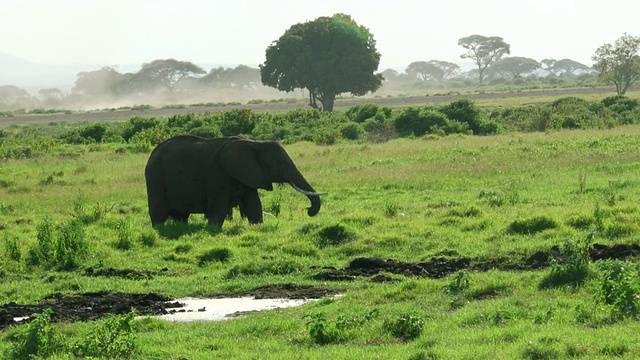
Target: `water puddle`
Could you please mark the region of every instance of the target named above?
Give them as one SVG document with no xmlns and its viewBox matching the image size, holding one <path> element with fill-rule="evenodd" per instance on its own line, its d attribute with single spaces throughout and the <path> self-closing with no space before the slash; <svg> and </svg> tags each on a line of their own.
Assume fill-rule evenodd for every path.
<svg viewBox="0 0 640 360">
<path fill-rule="evenodd" d="M 168 313 L 163 315 L 153 316 L 156 318 L 171 321 L 185 322 L 200 321 L 218 321 L 227 319 L 250 312 L 270 310 L 298 306 L 313 301 L 317 301 L 317 299 L 256 299 L 252 297 L 243 297 L 239 298 L 216 298 L 212 299 L 192 298 L 187 298 L 179 299 L 174 302 L 184 304 L 181 307 L 167 308 Z"/>
</svg>

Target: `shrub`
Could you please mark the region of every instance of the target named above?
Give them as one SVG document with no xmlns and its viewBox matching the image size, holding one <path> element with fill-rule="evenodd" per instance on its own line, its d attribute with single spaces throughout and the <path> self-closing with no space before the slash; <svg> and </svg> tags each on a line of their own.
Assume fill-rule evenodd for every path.
<svg viewBox="0 0 640 360">
<path fill-rule="evenodd" d="M 597 299 L 603 303 L 609 305 L 612 317 L 616 319 L 640 315 L 640 277 L 640 269 L 636 263 L 618 260 L 609 260 L 601 262 L 599 267 L 601 272 L 600 284 L 597 290 Z"/>
<path fill-rule="evenodd" d="M 11 260 L 18 262 L 21 260 L 22 256 L 19 245 L 18 244 L 18 240 L 14 237 L 5 237 L 4 242 L 5 252 L 8 258 Z"/>
<path fill-rule="evenodd" d="M 309 319 L 307 321 L 307 326 L 310 338 L 313 343 L 321 345 L 336 343 L 343 339 L 335 325 L 328 322 L 325 315 L 321 313 L 317 314 L 307 315 L 303 318 Z"/>
<path fill-rule="evenodd" d="M 590 275 L 590 254 L 594 233 L 591 233 L 584 238 L 576 241 L 567 240 L 560 249 L 559 254 L 551 260 L 551 268 L 550 273 L 545 276 L 540 284 L 540 288 L 547 288 L 556 287 L 568 284 L 575 286 L 581 285 Z"/>
<path fill-rule="evenodd" d="M 394 119 L 394 124 L 396 131 L 402 135 L 410 135 L 421 136 L 426 133 L 437 132 L 446 132 L 450 124 L 446 115 L 434 109 L 426 108 L 409 107 L 402 110 Z"/>
<path fill-rule="evenodd" d="M 234 109 L 232 110 L 223 112 L 220 121 L 220 130 L 223 136 L 229 136 L 245 134 L 251 134 L 257 122 L 258 115 L 247 109 Z"/>
<path fill-rule="evenodd" d="M 474 102 L 468 99 L 459 99 L 440 107 L 439 111 L 445 115 L 449 120 L 453 120 L 467 125 L 470 130 L 475 134 L 488 134 L 483 131 L 488 130 L 483 127 L 484 120 L 483 118 L 482 111 L 476 106 Z"/>
<path fill-rule="evenodd" d="M 202 254 L 198 256 L 198 265 L 203 266 L 210 262 L 227 262 L 231 258 L 232 254 L 231 250 L 227 248 L 215 248 L 209 250 Z"/>
<path fill-rule="evenodd" d="M 359 124 L 355 123 L 345 123 L 347 124 L 343 124 L 340 128 L 340 132 L 343 138 L 351 140 L 356 140 L 360 138 L 361 138 L 364 133 L 365 132 L 363 127 Z"/>
<path fill-rule="evenodd" d="M 401 315 L 393 320 L 385 322 L 385 328 L 394 336 L 404 341 L 408 341 L 413 340 L 419 337 L 423 331 L 425 322 L 422 318 L 413 312 L 409 312 Z"/>
<path fill-rule="evenodd" d="M 363 123 L 367 120 L 373 118 L 380 113 L 383 117 L 387 118 L 391 116 L 391 108 L 386 107 L 382 107 L 376 104 L 367 103 L 369 104 L 362 104 L 356 105 L 348 109 L 345 113 L 346 116 L 350 121 L 358 123 Z"/>
<path fill-rule="evenodd" d="M 23 327 L 19 328 L 13 339 L 13 344 L 8 354 L 7 359 L 27 359 L 48 358 L 57 354 L 62 354 L 67 353 L 68 347 L 58 329 L 50 325 L 52 310 L 46 309 L 40 314 L 34 314 L 31 316 L 33 320 L 28 324 Z"/>
<path fill-rule="evenodd" d="M 333 246 L 339 245 L 344 243 L 352 239 L 355 235 L 343 225 L 337 224 L 338 225 L 328 226 L 324 227 L 319 230 L 316 235 L 318 244 L 320 247 Z"/>
<path fill-rule="evenodd" d="M 527 235 L 532 234 L 546 230 L 556 228 L 558 225 L 556 221 L 546 216 L 540 215 L 542 216 L 535 216 L 530 218 L 518 220 L 513 221 L 508 228 L 509 233 L 521 234 L 525 234 Z"/>
<path fill-rule="evenodd" d="M 134 245 L 132 232 L 130 224 L 126 218 L 121 218 L 119 222 L 115 226 L 117 233 L 117 240 L 113 243 L 113 247 L 120 250 L 130 250 Z"/>
<path fill-rule="evenodd" d="M 640 100 L 636 99 L 632 99 L 627 97 L 623 95 L 617 95 L 613 96 L 606 97 L 600 101 L 606 107 L 617 113 L 622 113 L 626 111 L 632 111 L 637 108 L 640 104 Z"/>
<path fill-rule="evenodd" d="M 99 326 L 81 341 L 74 346 L 74 355 L 84 358 L 130 359 L 134 354 L 136 349 L 135 340 L 135 318 L 137 315 L 133 310 L 125 315 L 111 315 Z"/>
<path fill-rule="evenodd" d="M 158 119 L 153 118 L 133 117 L 123 126 L 122 136 L 127 142 L 135 135 L 143 130 L 152 128 L 156 127 L 159 123 Z"/>
</svg>

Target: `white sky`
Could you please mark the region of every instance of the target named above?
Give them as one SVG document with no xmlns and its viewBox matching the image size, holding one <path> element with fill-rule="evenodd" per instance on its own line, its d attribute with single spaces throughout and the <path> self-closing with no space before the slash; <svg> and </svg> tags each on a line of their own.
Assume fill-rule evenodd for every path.
<svg viewBox="0 0 640 360">
<path fill-rule="evenodd" d="M 88 64 L 97 65 L 140 64 L 157 59 L 173 58 L 198 64 L 246 65 L 255 67 L 263 62 L 266 47 L 281 36 L 291 25 L 340 12 L 351 15 L 358 24 L 369 28 L 377 42 L 377 47 L 382 56 L 379 71 L 391 67 L 401 70 L 414 61 L 435 59 L 459 63 L 464 49 L 456 44 L 458 39 L 470 35 L 500 36 L 511 45 L 511 55 L 529 57 L 539 61 L 545 58 L 567 58 L 591 65 L 591 56 L 600 45 L 613 42 L 625 32 L 635 36 L 640 36 L 640 0 L 599 1 L 595 0 L 446 0 L 439 1 L 411 0 L 186 0 L 3 0 L 0 12 L 0 52 L 40 64 Z"/>
</svg>

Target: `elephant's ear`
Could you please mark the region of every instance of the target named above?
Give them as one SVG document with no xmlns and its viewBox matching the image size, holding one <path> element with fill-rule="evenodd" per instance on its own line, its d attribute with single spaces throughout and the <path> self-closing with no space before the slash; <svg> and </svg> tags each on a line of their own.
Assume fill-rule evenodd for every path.
<svg viewBox="0 0 640 360">
<path fill-rule="evenodd" d="M 273 190 L 272 182 L 267 179 L 263 166 L 259 160 L 258 149 L 255 142 L 248 140 L 230 141 L 225 145 L 221 153 L 222 166 L 229 176 L 239 181 L 249 187 L 257 189 L 258 188 L 269 190 Z"/>
</svg>

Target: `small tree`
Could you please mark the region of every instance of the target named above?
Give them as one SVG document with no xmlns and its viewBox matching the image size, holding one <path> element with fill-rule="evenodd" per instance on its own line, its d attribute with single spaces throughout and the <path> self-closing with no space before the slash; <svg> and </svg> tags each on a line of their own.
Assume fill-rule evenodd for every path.
<svg viewBox="0 0 640 360">
<path fill-rule="evenodd" d="M 332 112 L 337 94 L 348 92 L 358 96 L 377 89 L 382 85 L 383 75 L 373 73 L 378 69 L 380 58 L 373 36 L 366 27 L 360 26 L 353 21 L 348 14 L 336 14 L 331 17 L 321 17 L 309 22 L 293 25 L 277 40 L 266 49 L 266 61 L 260 65 L 261 80 L 264 85 L 276 88 L 282 91 L 290 92 L 297 88 L 308 89 L 311 107 L 318 108 L 317 100 L 321 102 L 323 111 Z"/>
<path fill-rule="evenodd" d="M 615 83 L 617 95 L 624 95 L 630 86 L 634 84 L 640 77 L 640 38 L 625 33 L 613 44 L 604 44 L 598 48 L 592 58 L 594 62 L 593 68 L 598 71 L 600 80 Z"/>
<path fill-rule="evenodd" d="M 472 35 L 458 40 L 458 44 L 468 51 L 460 56 L 464 59 L 468 58 L 473 60 L 477 66 L 479 83 L 481 85 L 483 84 L 484 72 L 490 65 L 499 60 L 504 56 L 510 54 L 510 45 L 505 42 L 502 37 L 488 37 L 480 35 Z"/>
</svg>

